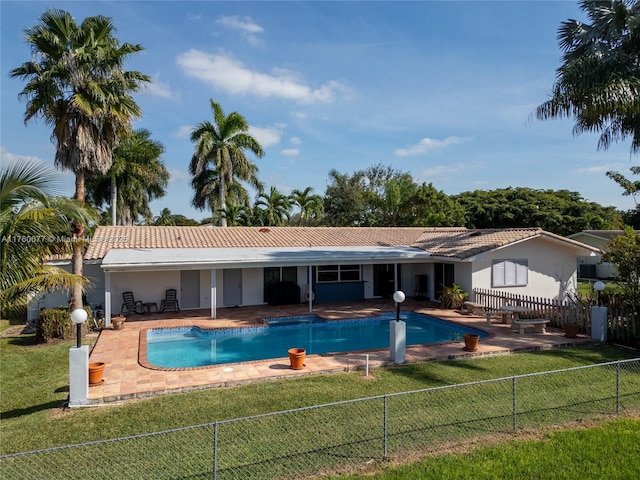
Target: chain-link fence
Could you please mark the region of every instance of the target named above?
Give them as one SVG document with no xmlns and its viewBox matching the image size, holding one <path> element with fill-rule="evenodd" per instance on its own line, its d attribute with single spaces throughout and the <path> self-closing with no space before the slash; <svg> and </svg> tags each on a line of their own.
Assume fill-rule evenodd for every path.
<svg viewBox="0 0 640 480">
<path fill-rule="evenodd" d="M 307 478 L 357 469 L 378 461 L 437 450 L 464 442 L 507 434 L 522 428 L 537 427 L 640 408 L 640 358 L 624 361 L 392 394 L 218 422 L 203 425 L 123 438 L 0 456 L 0 479 L 83 479 L 266 479 Z"/>
</svg>

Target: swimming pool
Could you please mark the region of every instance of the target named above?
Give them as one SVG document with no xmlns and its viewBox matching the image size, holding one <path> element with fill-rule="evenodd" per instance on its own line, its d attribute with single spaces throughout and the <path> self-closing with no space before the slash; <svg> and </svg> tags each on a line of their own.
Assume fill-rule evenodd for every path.
<svg viewBox="0 0 640 480">
<path fill-rule="evenodd" d="M 147 331 L 147 363 L 164 368 L 187 368 L 286 357 L 288 349 L 295 347 L 304 348 L 308 355 L 381 349 L 389 347 L 389 321 L 395 319 L 395 313 L 391 312 L 375 318 L 327 321 L 315 316 L 288 317 L 265 319 L 267 326 L 246 328 L 208 329 L 193 327 L 151 329 Z M 402 312 L 402 318 L 406 323 L 406 346 L 461 341 L 464 333 L 476 333 L 483 337 L 487 336 L 486 332 L 413 312 Z"/>
</svg>

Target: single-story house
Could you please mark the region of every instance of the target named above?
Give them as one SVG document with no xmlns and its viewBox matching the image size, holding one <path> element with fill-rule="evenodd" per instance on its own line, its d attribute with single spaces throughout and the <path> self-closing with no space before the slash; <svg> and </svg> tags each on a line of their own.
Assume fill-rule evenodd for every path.
<svg viewBox="0 0 640 480">
<path fill-rule="evenodd" d="M 482 229 L 419 227 L 214 227 L 98 226 L 85 255 L 85 273 L 94 279 L 94 288 L 88 295 L 91 304 L 101 297 L 108 325 L 112 316 L 120 313 L 124 291 L 134 292 L 135 300 L 158 305 L 168 289 L 176 289 L 180 309 L 209 309 L 211 318 L 216 318 L 217 308 L 280 303 L 308 303 L 311 312 L 314 302 L 354 301 L 389 296 L 396 290 L 402 290 L 409 296 L 438 300 L 444 285 L 459 284 L 467 293 L 476 288 L 500 290 L 526 295 L 562 299 L 577 286 L 577 257 L 601 254 L 598 248 L 535 228 L 511 229 Z"/>
<path fill-rule="evenodd" d="M 578 257 L 578 274 L 579 278 L 592 279 L 604 279 L 615 278 L 617 275 L 617 268 L 611 263 L 602 261 L 602 253 L 595 255 L 582 255 Z M 597 248 L 603 251 L 608 242 L 617 237 L 625 233 L 623 230 L 584 230 L 570 235 L 569 234 L 568 238 Z M 635 232 L 640 234 L 640 229 Z"/>
</svg>

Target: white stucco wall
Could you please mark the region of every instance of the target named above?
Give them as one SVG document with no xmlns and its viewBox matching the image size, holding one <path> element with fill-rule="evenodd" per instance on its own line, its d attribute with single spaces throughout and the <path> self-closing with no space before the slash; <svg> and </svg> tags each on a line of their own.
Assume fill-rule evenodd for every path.
<svg viewBox="0 0 640 480">
<path fill-rule="evenodd" d="M 156 302 L 159 310 L 160 306 L 160 301 L 164 298 L 166 289 L 175 288 L 178 294 L 178 301 L 180 301 L 180 271 L 174 270 L 169 271 L 137 272 L 111 272 L 111 309 L 112 315 L 117 315 L 121 310 L 123 300 L 122 293 L 126 291 L 132 291 L 136 301 L 149 302 Z"/>
<path fill-rule="evenodd" d="M 556 299 L 563 299 L 565 295 L 565 289 L 574 290 L 576 286 L 577 276 L 577 259 L 576 251 L 572 248 L 540 238 L 535 238 L 530 240 L 476 256 L 472 269 L 472 286 L 462 286 L 466 291 L 470 291 L 474 288 L 492 289 L 517 294 Z M 492 261 L 497 260 L 507 260 L 528 259 L 528 281 L 527 286 L 494 288 L 492 284 Z M 462 282 L 462 278 L 456 273 L 456 281 Z"/>
</svg>

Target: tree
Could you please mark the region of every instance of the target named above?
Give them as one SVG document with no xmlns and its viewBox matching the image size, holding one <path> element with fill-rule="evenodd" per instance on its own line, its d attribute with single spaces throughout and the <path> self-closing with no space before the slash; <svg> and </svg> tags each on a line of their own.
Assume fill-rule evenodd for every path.
<svg viewBox="0 0 640 480">
<path fill-rule="evenodd" d="M 160 215 L 155 217 L 153 224 L 155 226 L 176 226 L 175 219 L 169 208 L 163 208 L 160 213 Z"/>
<path fill-rule="evenodd" d="M 580 7 L 591 23 L 587 24 L 574 20 L 563 22 L 558 31 L 559 46 L 564 53 L 562 65 L 558 68 L 551 98 L 536 109 L 535 114 L 539 120 L 568 117 L 575 117 L 574 134 L 590 131 L 599 132 L 598 148 L 607 149 L 612 143 L 632 137 L 631 151 L 636 152 L 640 146 L 640 5 L 634 1 L 611 1 L 581 0 Z"/>
<path fill-rule="evenodd" d="M 623 235 L 618 236 L 609 242 L 605 248 L 605 253 L 603 256 L 603 261 L 612 263 L 616 265 L 618 273 L 618 278 L 623 286 L 623 291 L 628 297 L 636 305 L 640 303 L 640 235 L 635 232 L 631 227 L 626 227 Z"/>
<path fill-rule="evenodd" d="M 87 281 L 80 276 L 71 274 L 60 268 L 45 264 L 46 258 L 56 255 L 71 254 L 73 245 L 68 239 L 68 226 L 70 222 L 88 222 L 94 218 L 94 214 L 84 208 L 76 201 L 51 195 L 58 192 L 57 180 L 52 169 L 44 165 L 33 162 L 11 163 L 0 168 L 0 308 L 5 312 L 12 312 L 24 307 L 33 296 L 46 290 L 71 289 L 77 284 L 86 285 Z"/>
<path fill-rule="evenodd" d="M 221 209 L 220 226 L 227 226 L 226 211 L 226 196 L 228 187 L 238 181 L 246 181 L 260 190 L 261 186 L 257 178 L 257 168 L 245 155 L 246 150 L 253 152 L 256 157 L 261 158 L 264 154 L 262 148 L 255 138 L 248 134 L 249 125 L 244 117 L 237 112 L 226 115 L 219 104 L 210 98 L 210 103 L 214 116 L 214 123 L 203 121 L 195 127 L 191 134 L 191 140 L 196 143 L 195 152 L 190 163 L 189 170 L 194 179 L 202 175 L 204 170 L 212 165 L 207 177 L 218 186 L 218 195 L 217 208 L 212 210 L 215 216 L 215 210 Z M 194 197 L 194 206 L 197 203 Z"/>
<path fill-rule="evenodd" d="M 298 225 L 302 225 L 303 221 L 307 222 L 311 220 L 317 220 L 321 218 L 323 213 L 323 199 L 321 196 L 312 194 L 314 188 L 307 187 L 303 190 L 294 189 L 290 195 L 291 203 L 300 209 L 298 220 Z"/>
<path fill-rule="evenodd" d="M 103 204 L 111 204 L 111 224 L 116 226 L 119 215 L 121 225 L 133 225 L 140 217 L 147 218 L 153 217 L 150 207 L 150 201 L 164 196 L 170 175 L 160 157 L 165 152 L 162 143 L 150 139 L 151 133 L 145 129 L 140 129 L 125 137 L 122 141 L 113 151 L 113 162 L 109 171 L 104 174 L 97 174 L 87 182 L 88 197 L 100 208 Z"/>
<path fill-rule="evenodd" d="M 52 138 L 56 145 L 55 164 L 60 168 L 73 171 L 76 177 L 75 199 L 83 205 L 85 201 L 85 181 L 87 177 L 98 172 L 104 173 L 111 167 L 112 150 L 122 135 L 129 131 L 131 119 L 140 116 L 141 112 L 131 95 L 145 82 L 149 82 L 151 78 L 136 71 L 126 71 L 123 66 L 129 56 L 144 49 L 139 45 L 119 42 L 114 36 L 115 29 L 110 18 L 102 16 L 87 17 L 81 24 L 77 24 L 69 12 L 52 8 L 42 15 L 38 24 L 25 30 L 27 43 L 31 45 L 32 59 L 11 71 L 10 75 L 28 81 L 19 98 L 27 98 L 25 122 L 39 118 L 52 128 Z M 83 249 L 81 242 L 75 242 L 73 256 L 73 272 L 81 276 Z M 82 306 L 82 289 L 79 283 L 73 291 L 73 306 Z M 76 222 L 73 226 L 73 236 L 79 239 L 84 237 L 84 225 Z"/>
<path fill-rule="evenodd" d="M 220 185 L 218 172 L 208 168 L 204 168 L 200 173 L 192 178 L 191 185 L 195 192 L 192 202 L 193 206 L 199 209 L 209 208 L 212 213 L 212 222 L 217 223 L 221 222 L 222 210 L 219 206 L 219 201 Z M 246 188 L 241 183 L 236 182 L 226 186 L 225 200 L 227 210 L 232 205 L 236 208 L 241 208 L 250 212 L 251 208 L 249 194 Z M 255 181 L 254 185 L 257 186 L 259 191 L 263 188 L 261 183 Z M 257 176 L 257 166 L 251 165 L 254 170 L 253 176 Z M 230 212 L 225 211 L 225 217 L 229 223 Z"/>
<path fill-rule="evenodd" d="M 330 181 L 325 194 L 325 212 L 324 219 L 328 224 L 336 226 L 457 226 L 464 224 L 464 212 L 461 206 L 442 192 L 438 192 L 431 184 L 418 184 L 409 173 L 380 165 L 376 165 L 364 170 L 356 171 L 353 175 L 341 174 L 335 170 L 329 171 Z"/>
<path fill-rule="evenodd" d="M 565 190 L 538 190 L 522 187 L 485 191 L 481 189 L 452 196 L 463 207 L 466 217 L 465 227 L 473 228 L 528 228 L 537 227 L 564 236 L 587 229 L 616 229 L 622 226 L 622 215 L 613 207 L 604 207 L 594 202 L 588 202 L 578 193 Z"/>
<path fill-rule="evenodd" d="M 290 219 L 291 199 L 277 190 L 277 188 L 272 186 L 268 194 L 263 192 L 259 194 L 253 210 L 258 214 L 258 217 L 263 225 L 274 226 L 281 226 Z"/>
</svg>

